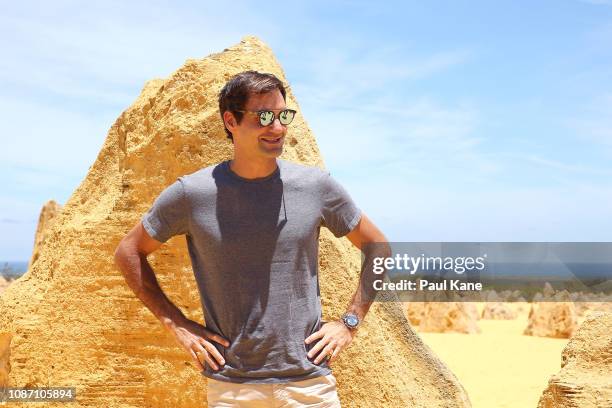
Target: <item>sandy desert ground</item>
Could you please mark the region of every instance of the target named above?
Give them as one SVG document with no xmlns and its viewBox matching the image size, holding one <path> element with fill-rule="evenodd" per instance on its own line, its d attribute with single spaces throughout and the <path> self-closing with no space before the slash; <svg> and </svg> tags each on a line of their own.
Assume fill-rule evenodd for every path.
<svg viewBox="0 0 612 408">
<path fill-rule="evenodd" d="M 440 333 L 419 333 L 424 342 L 443 360 L 456 375 L 467 391 L 474 408 L 517 408 L 536 407 L 539 399 L 551 375 L 559 371 L 561 362 L 561 351 L 570 340 L 529 336 L 521 334 L 527 325 L 528 310 L 519 313 L 517 320 L 478 320 L 482 332 L 478 334 Z"/>
</svg>

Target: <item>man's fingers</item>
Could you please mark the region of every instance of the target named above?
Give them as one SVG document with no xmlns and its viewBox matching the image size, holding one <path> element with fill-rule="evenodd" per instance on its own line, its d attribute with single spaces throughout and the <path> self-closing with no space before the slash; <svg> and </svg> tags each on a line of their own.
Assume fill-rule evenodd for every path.
<svg viewBox="0 0 612 408">
<path fill-rule="evenodd" d="M 196 363 L 196 364 L 200 369 L 200 371 L 204 370 L 205 368 L 198 358 L 198 357 L 194 350 L 192 349 L 190 349 L 190 353 L 193 359 Z"/>
<path fill-rule="evenodd" d="M 309 344 L 311 342 L 314 340 L 315 340 L 324 336 L 324 333 L 320 330 L 312 334 L 305 339 L 305 343 Z"/>
<path fill-rule="evenodd" d="M 326 346 L 329 341 L 329 339 L 322 338 L 324 339 L 319 340 L 314 346 L 308 353 L 308 357 L 311 358 L 313 357 L 320 352 L 322 348 Z"/>
<path fill-rule="evenodd" d="M 332 343 L 328 343 L 321 353 L 318 355 L 314 362 L 315 364 L 319 364 L 323 359 L 328 358 L 328 357 L 332 352 L 334 348 L 334 346 Z"/>
<path fill-rule="evenodd" d="M 229 347 L 229 341 L 221 336 L 207 329 L 205 329 L 205 333 L 207 338 L 216 342 L 224 346 L 225 347 Z"/>
<path fill-rule="evenodd" d="M 204 339 L 200 339 L 201 343 L 208 352 L 219 364 L 224 365 L 225 363 L 224 359 L 216 348 L 216 347 L 209 342 Z"/>
<path fill-rule="evenodd" d="M 330 357 L 327 362 L 328 365 L 332 365 L 331 364 L 339 354 L 341 350 L 341 348 L 342 347 L 338 346 L 334 348 L 332 353 Z"/>
<path fill-rule="evenodd" d="M 216 371 L 218 368 L 217 364 L 214 362 L 210 355 L 202 345 L 198 343 L 195 343 L 193 347 L 195 348 L 195 353 L 203 358 L 206 363 L 213 369 Z"/>
<path fill-rule="evenodd" d="M 208 365 L 216 371 L 220 369 L 219 368 L 218 366 L 213 360 L 208 353 L 205 356 L 205 360 Z"/>
</svg>

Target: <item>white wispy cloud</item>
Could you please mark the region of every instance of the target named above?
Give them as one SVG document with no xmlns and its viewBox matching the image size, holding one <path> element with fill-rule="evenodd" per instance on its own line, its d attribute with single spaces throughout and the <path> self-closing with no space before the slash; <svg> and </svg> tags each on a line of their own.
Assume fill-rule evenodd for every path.
<svg viewBox="0 0 612 408">
<path fill-rule="evenodd" d="M 410 82 L 436 75 L 468 61 L 473 54 L 467 49 L 441 51 L 422 56 L 418 55 L 407 55 L 401 44 L 387 44 L 374 47 L 352 41 L 342 42 L 340 47 L 312 48 L 300 49 L 300 80 L 292 84 L 295 90 L 305 97 L 312 98 L 315 103 L 333 104 L 338 107 L 347 106 L 353 107 L 357 104 L 354 98 L 368 96 L 379 96 L 405 85 Z M 299 56 L 295 50 L 293 57 Z"/>
<path fill-rule="evenodd" d="M 559 170 L 563 172 L 584 175 L 612 176 L 612 169 L 608 169 L 580 164 L 576 164 L 564 162 L 531 154 L 521 157 L 523 160 L 555 170 Z"/>
<path fill-rule="evenodd" d="M 442 107 L 437 103 L 423 99 L 414 102 L 402 101 L 404 108 L 398 108 L 400 101 L 386 105 L 379 103 L 368 106 L 357 106 L 353 109 L 335 110 L 317 109 L 309 115 L 314 119 L 309 121 L 328 160 L 339 168 L 348 166 L 365 169 L 392 164 L 422 172 L 432 166 L 439 166 L 438 160 L 444 160 L 447 165 L 452 163 L 473 166 L 485 165 L 474 160 L 478 153 L 478 147 L 482 140 L 474 135 L 480 119 L 476 109 L 464 106 Z"/>
<path fill-rule="evenodd" d="M 339 46 L 299 49 L 294 52 L 299 55 L 299 79 L 291 84 L 302 107 L 304 115 L 317 137 L 326 160 L 339 168 L 350 168 L 353 174 L 359 173 L 359 169 L 394 165 L 409 171 L 419 172 L 432 157 L 449 158 L 456 163 L 494 168 L 494 164 L 483 159 L 479 162 L 476 151 L 481 139 L 473 134 L 479 120 L 478 108 L 467 103 L 455 104 L 437 101 L 425 94 L 410 94 L 409 85 L 425 78 L 433 78 L 468 62 L 474 55 L 468 47 L 432 52 L 425 55 L 407 52 L 401 43 L 374 44 L 344 37 Z"/>
</svg>

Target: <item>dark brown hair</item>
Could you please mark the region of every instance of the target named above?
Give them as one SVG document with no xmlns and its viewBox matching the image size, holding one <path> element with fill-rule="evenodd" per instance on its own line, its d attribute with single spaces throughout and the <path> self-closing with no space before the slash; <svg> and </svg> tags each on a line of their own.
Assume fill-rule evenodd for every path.
<svg viewBox="0 0 612 408">
<path fill-rule="evenodd" d="M 219 94 L 219 109 L 227 137 L 233 142 L 233 137 L 230 131 L 225 126 L 223 119 L 223 115 L 226 110 L 232 112 L 239 124 L 243 118 L 243 113 L 237 111 L 244 109 L 250 95 L 267 93 L 278 89 L 281 93 L 285 101 L 286 99 L 286 90 L 281 80 L 271 73 L 262 73 L 251 70 L 242 72 L 234 76 L 224 85 Z"/>
</svg>

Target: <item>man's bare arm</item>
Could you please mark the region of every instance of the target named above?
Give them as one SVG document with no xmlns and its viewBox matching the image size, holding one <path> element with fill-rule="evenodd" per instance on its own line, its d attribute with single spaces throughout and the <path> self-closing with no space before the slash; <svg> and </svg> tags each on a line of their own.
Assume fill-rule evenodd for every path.
<svg viewBox="0 0 612 408">
<path fill-rule="evenodd" d="M 159 285 L 154 272 L 147 259 L 148 255 L 158 249 L 162 243 L 150 237 L 140 221 L 124 238 L 117 247 L 114 257 L 115 263 L 123 274 L 128 285 L 149 310 L 158 318 L 168 330 L 186 319 L 183 313 L 166 296 Z"/>
<path fill-rule="evenodd" d="M 373 287 L 373 279 L 380 279 L 380 275 L 376 278 L 372 271 L 372 263 L 374 257 L 385 257 L 390 256 L 390 249 L 388 245 L 386 237 L 363 212 L 361 219 L 358 225 L 351 232 L 347 234 L 347 237 L 352 244 L 362 251 L 364 261 L 363 263 L 358 287 L 350 300 L 347 312 L 356 314 L 362 322 L 376 296 Z M 366 245 L 374 243 L 377 245 Z"/>
<path fill-rule="evenodd" d="M 390 248 L 384 235 L 369 219 L 366 215 L 362 213 L 361 219 L 357 226 L 346 236 L 355 246 L 361 250 L 364 256 L 358 287 L 349 304 L 347 312 L 356 314 L 362 322 L 375 298 L 375 292 L 373 286 L 374 279 L 380 279 L 380 276 L 375 276 L 372 271 L 373 257 L 386 257 L 390 255 Z M 319 330 L 306 338 L 305 343 L 317 342 L 308 353 L 308 358 L 315 358 L 313 363 L 318 364 L 325 358 L 329 358 L 327 362 L 330 365 L 345 347 L 349 347 L 357 330 L 351 330 L 342 322 L 338 320 L 325 323 Z M 378 243 L 375 245 L 366 245 L 372 243 Z"/>
<path fill-rule="evenodd" d="M 198 357 L 198 352 L 203 358 L 214 370 L 218 370 L 218 364 L 224 365 L 225 361 L 210 340 L 214 341 L 226 347 L 229 346 L 229 342 L 218 334 L 212 332 L 198 323 L 188 319 L 177 306 L 173 304 L 160 287 L 154 272 L 147 259 L 148 255 L 158 249 L 163 244 L 152 238 L 146 231 L 140 221 L 123 239 L 119 244 L 114 255 L 115 263 L 124 276 L 128 285 L 148 309 L 161 321 L 165 328 L 170 331 L 185 350 L 188 351 L 196 364 L 203 370 L 204 366 Z M 213 361 L 212 356 L 217 361 Z"/>
</svg>

